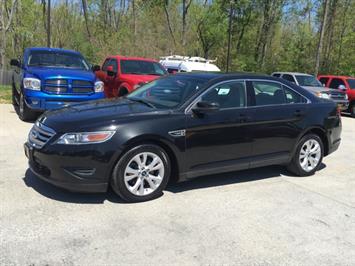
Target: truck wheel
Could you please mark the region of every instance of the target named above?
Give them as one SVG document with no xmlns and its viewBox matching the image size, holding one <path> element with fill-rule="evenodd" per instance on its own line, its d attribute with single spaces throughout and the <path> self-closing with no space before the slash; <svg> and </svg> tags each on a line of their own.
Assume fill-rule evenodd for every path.
<svg viewBox="0 0 355 266">
<path fill-rule="evenodd" d="M 118 97 L 120 97 L 124 96 L 128 94 L 128 90 L 127 89 L 123 87 L 124 88 L 120 88 L 118 95 Z"/>
<path fill-rule="evenodd" d="M 33 111 L 29 108 L 25 102 L 25 100 L 22 92 L 21 91 L 20 95 L 18 111 L 19 118 L 23 121 L 32 121 L 36 119 L 37 117 L 37 113 Z"/>
<path fill-rule="evenodd" d="M 299 142 L 295 154 L 287 168 L 291 172 L 299 176 L 309 176 L 314 174 L 317 170 L 322 161 L 324 153 L 324 148 L 323 143 L 319 136 L 314 134 L 306 134 Z"/>
<path fill-rule="evenodd" d="M 19 102 L 18 97 L 19 99 L 18 95 L 17 90 L 16 92 L 15 86 L 16 85 L 12 84 L 12 106 L 13 104 L 14 108 L 17 108 L 18 106 L 18 100 Z"/>
<path fill-rule="evenodd" d="M 124 200 L 128 202 L 140 202 L 155 199 L 161 195 L 168 182 L 170 175 L 170 163 L 168 155 L 163 149 L 158 146 L 150 144 L 145 144 L 143 145 L 139 145 L 126 152 L 117 163 L 113 171 L 113 174 L 111 180 L 111 185 L 114 191 Z"/>
<path fill-rule="evenodd" d="M 353 102 L 350 106 L 350 108 L 349 106 L 351 116 L 355 118 L 355 102 Z"/>
</svg>

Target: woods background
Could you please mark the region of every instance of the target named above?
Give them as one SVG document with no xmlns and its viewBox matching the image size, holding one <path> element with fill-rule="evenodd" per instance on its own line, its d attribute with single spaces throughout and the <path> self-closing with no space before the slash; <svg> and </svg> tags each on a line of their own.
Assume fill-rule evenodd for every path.
<svg viewBox="0 0 355 266">
<path fill-rule="evenodd" d="M 100 64 L 107 55 L 116 54 L 157 58 L 165 55 L 176 54 L 207 57 L 213 59 L 217 58 L 217 65 L 225 70 L 228 38 L 229 18 L 231 14 L 231 60 L 230 71 L 249 71 L 270 73 L 274 71 L 295 71 L 311 73 L 327 73 L 347 75 L 355 75 L 355 0 L 237 0 L 70 0 L 52 0 L 51 13 L 51 46 L 73 49 L 82 52 L 90 62 Z M 9 59 L 19 57 L 27 46 L 46 46 L 47 40 L 47 0 L 0 0 L 0 69 L 9 67 Z"/>
</svg>

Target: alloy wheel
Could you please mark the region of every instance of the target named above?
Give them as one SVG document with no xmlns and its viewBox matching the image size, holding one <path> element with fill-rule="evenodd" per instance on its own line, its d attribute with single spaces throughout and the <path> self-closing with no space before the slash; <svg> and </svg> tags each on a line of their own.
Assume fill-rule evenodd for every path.
<svg viewBox="0 0 355 266">
<path fill-rule="evenodd" d="M 157 154 L 150 152 L 143 152 L 134 156 L 129 162 L 126 167 L 124 174 L 124 181 L 127 189 L 133 194 L 137 196 L 144 196 L 148 195 L 152 193 L 159 187 L 163 180 L 165 169 L 164 164 L 162 160 Z"/>
<path fill-rule="evenodd" d="M 19 109 L 21 116 L 24 112 L 24 100 L 23 95 L 21 92 L 20 97 Z"/>
<path fill-rule="evenodd" d="M 304 171 L 309 172 L 310 172 L 316 168 L 321 158 L 321 147 L 317 140 L 313 139 L 308 139 L 302 146 L 301 151 L 300 149 L 299 159 L 300 165 Z"/>
</svg>

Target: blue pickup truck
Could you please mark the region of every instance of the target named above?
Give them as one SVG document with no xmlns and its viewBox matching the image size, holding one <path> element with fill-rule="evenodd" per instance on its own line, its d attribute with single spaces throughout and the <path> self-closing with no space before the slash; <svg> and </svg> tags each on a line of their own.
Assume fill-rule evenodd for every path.
<svg viewBox="0 0 355 266">
<path fill-rule="evenodd" d="M 55 109 L 77 102 L 99 99 L 104 98 L 104 83 L 97 79 L 94 73 L 100 67 L 96 66 L 92 67 L 79 52 L 68 50 L 53 48 L 41 48 L 37 47 L 25 49 L 22 59 L 12 59 L 10 63 L 14 68 L 13 75 L 13 81 L 12 100 L 15 107 L 18 110 L 19 118 L 25 121 L 34 120 L 39 113 L 46 110 Z"/>
</svg>

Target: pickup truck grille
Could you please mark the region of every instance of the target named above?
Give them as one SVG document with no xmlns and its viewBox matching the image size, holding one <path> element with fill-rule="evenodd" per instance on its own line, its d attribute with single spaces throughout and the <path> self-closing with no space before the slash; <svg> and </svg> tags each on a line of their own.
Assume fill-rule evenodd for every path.
<svg viewBox="0 0 355 266">
<path fill-rule="evenodd" d="M 44 81 L 43 90 L 48 93 L 53 94 L 89 94 L 94 92 L 94 85 L 92 81 L 65 79 L 48 79 Z"/>
<path fill-rule="evenodd" d="M 39 122 L 36 122 L 30 131 L 28 138 L 29 143 L 34 147 L 38 149 L 41 149 L 56 133 L 54 130 L 46 126 Z"/>
<path fill-rule="evenodd" d="M 329 93 L 331 94 L 330 95 L 331 99 L 336 100 L 345 100 L 346 94 L 345 92 L 340 91 L 336 92 L 338 91 L 333 91 Z"/>
</svg>

